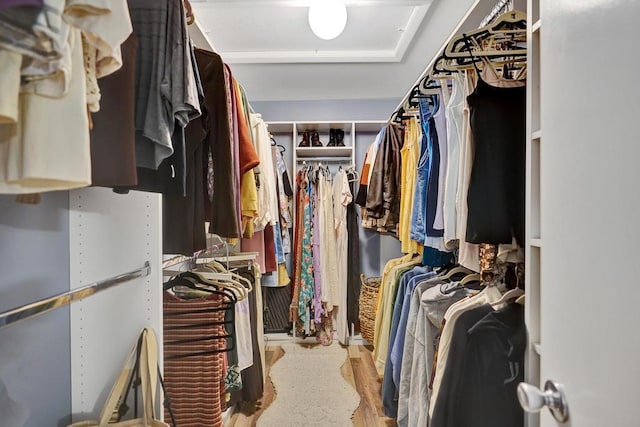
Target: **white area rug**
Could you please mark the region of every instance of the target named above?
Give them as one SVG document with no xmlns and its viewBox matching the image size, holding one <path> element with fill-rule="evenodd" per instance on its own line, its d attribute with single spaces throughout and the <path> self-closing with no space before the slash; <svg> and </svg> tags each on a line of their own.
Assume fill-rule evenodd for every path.
<svg viewBox="0 0 640 427">
<path fill-rule="evenodd" d="M 285 355 L 271 368 L 270 375 L 276 394 L 275 400 L 257 420 L 257 427 L 270 427 L 331 426 L 346 427 L 352 425 L 351 417 L 360 403 L 360 397 L 356 390 L 341 375 L 341 366 L 347 361 L 348 351 L 335 341 L 331 346 L 314 345 L 312 346 L 289 343 L 282 345 Z"/>
</svg>

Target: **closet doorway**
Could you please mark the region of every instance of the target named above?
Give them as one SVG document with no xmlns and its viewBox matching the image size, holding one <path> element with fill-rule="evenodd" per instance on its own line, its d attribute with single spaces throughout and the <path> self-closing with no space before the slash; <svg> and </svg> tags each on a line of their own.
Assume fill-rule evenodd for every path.
<svg viewBox="0 0 640 427">
<path fill-rule="evenodd" d="M 637 73 L 640 57 L 621 53 L 637 51 L 635 22 L 640 14 L 640 2 L 553 0 L 530 0 L 528 14 L 530 18 L 529 175 L 527 318 L 531 348 L 527 373 L 529 382 L 542 387 L 548 379 L 564 384 L 570 417 L 566 425 L 556 421 L 546 409 L 528 420 L 530 426 L 625 426 L 640 425 L 635 411 L 640 370 L 637 362 L 640 340 L 637 325 L 640 318 L 637 307 L 640 291 L 635 279 L 638 255 L 640 200 L 637 189 L 640 173 L 637 163 L 640 153 L 635 122 L 640 115 Z"/>
</svg>

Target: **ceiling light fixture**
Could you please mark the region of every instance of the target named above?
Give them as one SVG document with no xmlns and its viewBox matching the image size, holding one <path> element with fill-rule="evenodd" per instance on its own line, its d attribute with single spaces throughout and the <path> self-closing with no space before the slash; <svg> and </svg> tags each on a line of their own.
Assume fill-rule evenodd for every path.
<svg viewBox="0 0 640 427">
<path fill-rule="evenodd" d="M 347 22 L 347 9 L 344 3 L 338 0 L 326 0 L 322 1 L 317 1 L 309 8 L 308 19 L 310 27 L 316 36 L 325 40 L 331 40 L 339 36 L 343 31 Z"/>
</svg>

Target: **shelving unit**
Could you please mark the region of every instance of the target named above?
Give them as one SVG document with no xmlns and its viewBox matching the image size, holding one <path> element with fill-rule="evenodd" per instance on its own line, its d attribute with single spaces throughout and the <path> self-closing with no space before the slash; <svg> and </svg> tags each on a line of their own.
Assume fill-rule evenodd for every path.
<svg viewBox="0 0 640 427">
<path fill-rule="evenodd" d="M 344 146 L 346 147 L 338 146 L 325 147 L 296 147 L 296 153 L 298 158 L 304 158 L 311 157 L 309 158 L 324 157 L 351 158 L 353 153 L 353 147 Z"/>
<path fill-rule="evenodd" d="M 360 134 L 359 144 L 366 140 L 367 146 L 372 143 L 376 133 L 386 124 L 387 120 L 375 120 L 351 121 L 315 121 L 267 122 L 269 131 L 280 145 L 281 142 L 286 147 L 288 155 L 287 162 L 291 161 L 290 166 L 291 178 L 293 182 L 297 171 L 305 163 L 326 163 L 331 168 L 339 166 L 346 167 L 354 166 L 358 169 L 361 165 L 357 164 L 356 135 Z M 303 132 L 317 131 L 323 147 L 299 147 Z M 328 146 L 330 129 L 339 129 L 344 131 L 344 146 Z M 362 338 L 355 331 L 354 325 L 350 325 L 350 335 L 348 339 L 348 344 L 363 344 Z M 283 338 L 282 334 L 269 334 L 269 339 L 291 339 L 290 337 Z M 294 217 L 297 215 L 295 203 L 292 203 L 292 210 Z M 289 155 L 289 145 L 292 149 Z"/>
</svg>

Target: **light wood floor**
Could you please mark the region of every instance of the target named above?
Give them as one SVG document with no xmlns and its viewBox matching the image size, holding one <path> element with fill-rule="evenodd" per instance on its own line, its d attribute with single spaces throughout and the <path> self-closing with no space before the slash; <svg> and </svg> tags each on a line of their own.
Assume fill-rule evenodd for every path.
<svg viewBox="0 0 640 427">
<path fill-rule="evenodd" d="M 382 406 L 381 395 L 381 389 L 382 379 L 376 370 L 371 351 L 363 346 L 348 346 L 348 357 L 341 369 L 343 377 L 355 388 L 361 397 L 361 401 L 353 416 L 353 426 L 358 427 L 372 427 L 376 426 L 393 427 L 397 426 L 395 420 L 385 417 Z M 229 427 L 248 427 L 255 426 L 260 416 L 276 398 L 273 385 L 269 379 L 265 385 L 264 397 L 255 405 L 248 405 L 242 408 L 240 412 L 234 414 L 227 425 Z M 266 355 L 267 375 L 272 367 L 284 354 L 283 349 L 279 346 L 267 348 Z"/>
</svg>

